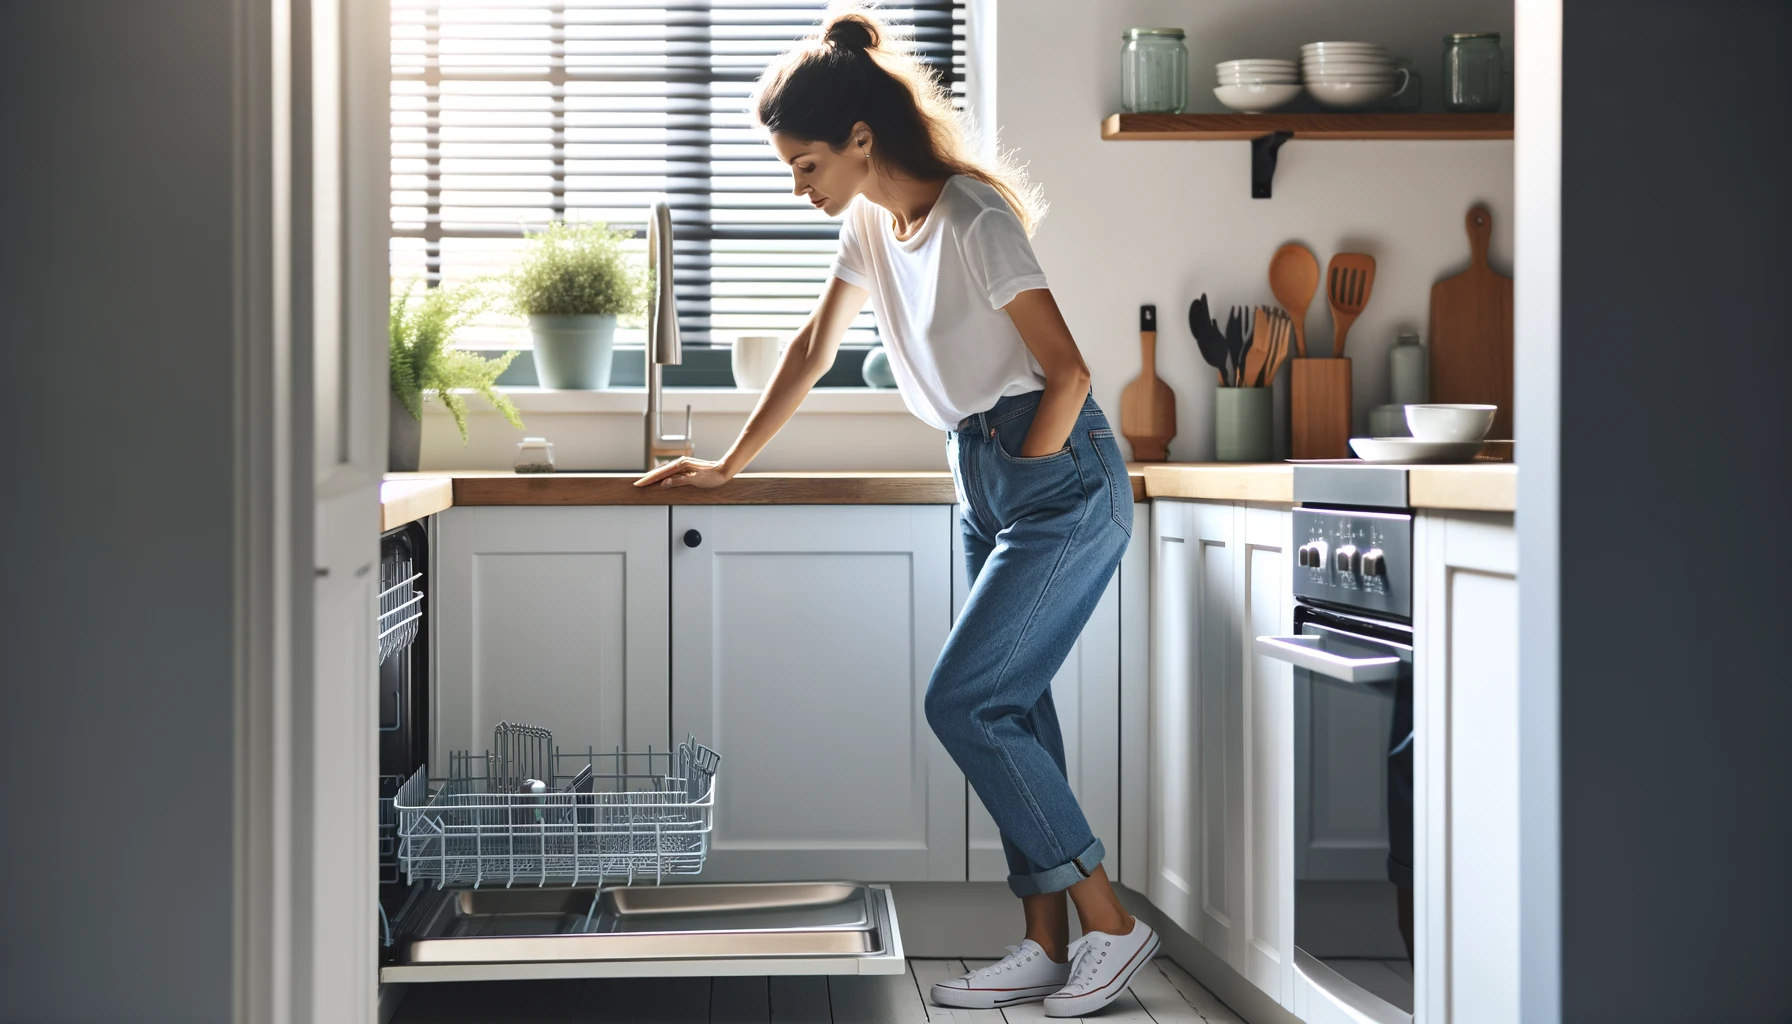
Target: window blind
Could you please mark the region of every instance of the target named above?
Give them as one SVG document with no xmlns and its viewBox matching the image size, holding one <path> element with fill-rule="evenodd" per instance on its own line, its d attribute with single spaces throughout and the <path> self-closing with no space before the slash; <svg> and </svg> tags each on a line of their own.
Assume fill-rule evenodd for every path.
<svg viewBox="0 0 1792 1024">
<path fill-rule="evenodd" d="M 673 207 L 678 311 L 683 339 L 692 346 L 725 345 L 738 334 L 792 332 L 813 309 L 837 243 L 838 223 L 791 194 L 789 177 L 747 111 L 752 86 L 766 64 L 795 40 L 811 33 L 827 11 L 824 0 L 570 0 L 564 3 L 506 3 L 489 0 L 392 0 L 391 268 L 397 282 L 418 278 L 432 286 L 502 272 L 516 260 L 525 230 L 539 230 L 552 220 L 601 221 L 636 232 L 639 249 L 650 199 L 664 193 Z M 961 110 L 965 103 L 966 30 L 963 0 L 925 0 L 878 8 L 894 32 L 949 85 Z M 456 341 L 470 347 L 529 347 L 525 325 L 494 314 L 483 318 Z M 870 344 L 875 328 L 867 311 L 850 330 L 847 344 Z M 641 342 L 644 326 L 639 319 L 619 323 L 617 343 Z"/>
</svg>

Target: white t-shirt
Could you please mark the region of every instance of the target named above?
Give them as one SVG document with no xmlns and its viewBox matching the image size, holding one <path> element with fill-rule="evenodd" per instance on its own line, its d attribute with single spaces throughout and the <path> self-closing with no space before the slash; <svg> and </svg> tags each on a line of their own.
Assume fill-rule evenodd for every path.
<svg viewBox="0 0 1792 1024">
<path fill-rule="evenodd" d="M 908 408 L 922 421 L 949 431 L 966 416 L 989 409 L 999 398 L 1044 389 L 1045 377 L 1004 308 L 1020 291 L 1048 287 L 1022 224 L 996 189 L 974 178 L 956 174 L 948 179 L 937 201 L 910 239 L 896 239 L 889 212 L 857 195 L 842 217 L 839 250 L 830 269 L 833 276 L 867 290 L 898 387 Z"/>
</svg>

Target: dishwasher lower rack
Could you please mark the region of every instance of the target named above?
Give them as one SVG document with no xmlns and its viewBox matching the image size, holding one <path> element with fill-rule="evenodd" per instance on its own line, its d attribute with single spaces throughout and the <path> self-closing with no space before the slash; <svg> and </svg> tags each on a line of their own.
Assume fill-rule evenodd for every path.
<svg viewBox="0 0 1792 1024">
<path fill-rule="evenodd" d="M 690 738 L 672 752 L 610 752 L 553 750 L 548 759 L 553 771 L 542 771 L 545 792 L 512 791 L 504 760 L 463 751 L 451 754 L 449 777 L 432 781 L 423 767 L 402 784 L 392 802 L 397 826 L 397 860 L 411 882 L 432 882 L 437 886 L 580 886 L 617 880 L 632 884 L 700 873 L 705 863 L 713 820 L 718 753 Z"/>
</svg>

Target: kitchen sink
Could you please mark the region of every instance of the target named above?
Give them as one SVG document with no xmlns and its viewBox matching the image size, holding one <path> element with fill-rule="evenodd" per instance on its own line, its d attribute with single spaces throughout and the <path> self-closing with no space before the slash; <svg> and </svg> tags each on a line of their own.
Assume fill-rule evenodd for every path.
<svg viewBox="0 0 1792 1024">
<path fill-rule="evenodd" d="M 443 890 L 409 920 L 416 921 L 395 962 L 382 970 L 382 981 L 653 975 L 901 973 L 904 963 L 889 886 L 836 882 L 492 889 Z"/>
</svg>

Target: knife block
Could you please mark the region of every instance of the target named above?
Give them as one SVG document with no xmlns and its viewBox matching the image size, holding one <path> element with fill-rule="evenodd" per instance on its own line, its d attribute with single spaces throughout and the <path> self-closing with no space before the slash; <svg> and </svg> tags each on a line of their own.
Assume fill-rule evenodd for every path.
<svg viewBox="0 0 1792 1024">
<path fill-rule="evenodd" d="M 1290 405 L 1291 411 L 1291 446 L 1293 459 L 1351 458 L 1348 442 L 1351 430 L 1352 397 L 1351 362 L 1349 358 L 1294 358 L 1292 362 Z"/>
</svg>

